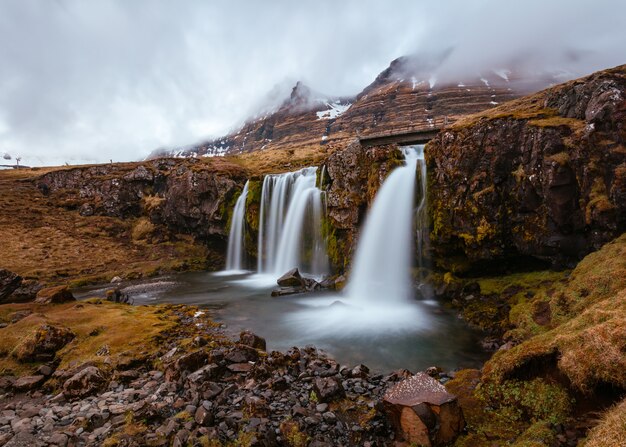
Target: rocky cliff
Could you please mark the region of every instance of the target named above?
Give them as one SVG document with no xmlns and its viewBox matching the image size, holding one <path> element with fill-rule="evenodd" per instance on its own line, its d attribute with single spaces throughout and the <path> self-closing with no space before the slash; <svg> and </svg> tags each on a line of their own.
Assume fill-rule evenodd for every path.
<svg viewBox="0 0 626 447">
<path fill-rule="evenodd" d="M 218 269 L 223 266 L 229 221 L 233 205 L 248 175 L 245 169 L 220 159 L 208 160 L 189 160 L 161 159 L 148 162 L 86 166 L 82 167 L 3 171 L 0 176 L 0 208 L 11 211 L 0 214 L 0 244 L 2 251 L 0 266 L 16 272 L 24 278 L 54 283 L 71 281 L 73 286 L 94 282 L 110 281 L 113 276 L 132 278 L 178 270 L 200 268 Z"/>
<path fill-rule="evenodd" d="M 440 134 L 428 144 L 426 151 L 430 175 L 430 208 L 433 221 L 431 240 L 438 262 L 447 269 L 462 271 L 481 262 L 490 263 L 529 257 L 560 265 L 575 261 L 622 233 L 626 228 L 626 67 L 622 66 L 560 85 L 465 119 Z"/>
<path fill-rule="evenodd" d="M 82 216 L 98 214 L 122 218 L 147 216 L 152 224 L 163 225 L 176 232 L 191 234 L 202 240 L 209 241 L 213 239 L 220 241 L 228 236 L 227 225 L 232 206 L 247 177 L 246 171 L 240 167 L 220 161 L 207 163 L 199 160 L 186 160 L 182 162 L 171 159 L 162 159 L 138 164 L 126 165 L 99 165 L 82 168 L 56 170 L 43 175 L 37 179 L 37 187 L 46 194 L 63 194 L 67 206 L 77 208 Z"/>
</svg>

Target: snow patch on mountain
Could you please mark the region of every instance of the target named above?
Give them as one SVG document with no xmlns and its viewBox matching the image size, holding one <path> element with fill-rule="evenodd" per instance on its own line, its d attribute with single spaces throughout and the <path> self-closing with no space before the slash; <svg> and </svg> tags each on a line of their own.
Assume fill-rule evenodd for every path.
<svg viewBox="0 0 626 447">
<path fill-rule="evenodd" d="M 343 104 L 337 100 L 333 102 L 325 102 L 328 109 L 316 112 L 317 118 L 318 120 L 329 119 L 334 119 L 338 117 L 348 110 L 352 104 L 350 103 Z"/>
</svg>

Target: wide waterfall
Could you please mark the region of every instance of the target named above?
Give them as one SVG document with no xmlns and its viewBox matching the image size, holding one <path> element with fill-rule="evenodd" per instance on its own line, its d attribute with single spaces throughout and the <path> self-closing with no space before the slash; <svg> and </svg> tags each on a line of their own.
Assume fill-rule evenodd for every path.
<svg viewBox="0 0 626 447">
<path fill-rule="evenodd" d="M 268 175 L 264 178 L 262 190 L 258 247 L 258 272 L 279 276 L 292 268 L 297 267 L 302 271 L 315 276 L 320 276 L 328 272 L 328 261 L 321 229 L 323 210 L 323 193 L 316 185 L 316 176 L 317 168 L 312 167 L 282 174 Z"/>
<path fill-rule="evenodd" d="M 245 258 L 245 246 L 244 223 L 249 182 L 247 181 L 244 186 L 242 193 L 238 198 L 235 205 L 231 221 L 226 264 L 226 271 L 239 271 L 244 270 L 246 266 L 244 262 Z"/>
</svg>

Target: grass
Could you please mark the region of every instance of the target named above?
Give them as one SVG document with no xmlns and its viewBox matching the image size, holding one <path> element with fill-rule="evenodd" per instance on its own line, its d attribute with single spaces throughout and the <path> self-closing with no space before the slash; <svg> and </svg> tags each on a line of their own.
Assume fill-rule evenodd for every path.
<svg viewBox="0 0 626 447">
<path fill-rule="evenodd" d="M 586 441 L 583 445 L 585 447 L 610 447 L 626 445 L 626 400 L 624 400 L 605 413 L 599 424 L 590 431 Z"/>
<path fill-rule="evenodd" d="M 580 262 L 567 281 L 559 286 L 549 299 L 553 328 L 528 340 L 508 351 L 497 353 L 485 366 L 484 372 L 487 378 L 498 382 L 514 376 L 534 361 L 555 357 L 557 363 L 553 366 L 567 377 L 573 387 L 583 392 L 592 392 L 595 386 L 605 383 L 624 389 L 626 385 L 626 330 L 626 234 L 589 255 Z"/>
<path fill-rule="evenodd" d="M 144 219 L 137 222 L 104 216 L 81 216 L 77 210 L 67 208 L 62 194 L 44 197 L 36 187 L 36 176 L 54 169 L 13 170 L 0 170 L 0 209 L 8 211 L 0 214 L 0 244 L 2 251 L 0 258 L 0 267 L 15 271 L 25 278 L 34 279 L 51 284 L 71 283 L 74 287 L 96 282 L 105 282 L 116 276 L 148 276 L 154 272 L 175 270 L 185 265 L 204 265 L 207 255 L 207 249 L 186 235 L 175 235 L 173 240 L 151 244 L 150 250 L 146 250 L 144 238 L 149 236 L 151 223 Z M 124 165 L 123 169 L 129 169 L 135 165 Z M 149 204 L 155 200 L 148 199 Z"/>
<path fill-rule="evenodd" d="M 4 354 L 0 358 L 0 374 L 12 373 L 19 375 L 30 373 L 37 367 L 37 363 L 20 363 L 11 354 L 18 346 L 43 324 L 58 326 L 71 330 L 77 337 L 56 354 L 61 360 L 59 368 L 66 368 L 74 364 L 91 361 L 101 366 L 106 358 L 95 354 L 102 346 L 107 345 L 109 349 L 108 361 L 110 366 L 126 362 L 130 359 L 145 358 L 159 349 L 158 337 L 175 326 L 176 320 L 166 313 L 159 307 L 119 305 L 99 300 L 84 301 L 51 306 L 32 304 L 17 304 L 0 306 L 0 321 L 6 321 L 12 312 L 28 310 L 32 312 L 29 316 L 0 330 L 0 352 Z"/>
<path fill-rule="evenodd" d="M 251 176 L 256 176 L 291 171 L 305 167 L 319 165 L 326 156 L 330 155 L 334 149 L 331 145 L 323 146 L 316 144 L 310 144 L 288 149 L 275 149 L 265 150 L 233 156 L 224 157 L 225 160 L 231 163 L 236 164 L 244 168 L 249 172 Z"/>
<path fill-rule="evenodd" d="M 592 412 L 606 404 L 597 401 L 597 409 L 583 409 L 596 401 L 595 392 L 608 387 L 616 390 L 612 399 L 620 398 L 620 390 L 626 389 L 626 263 L 626 234 L 585 257 L 572 272 L 533 272 L 478 280 L 482 293 L 501 297 L 513 305 L 508 317 L 515 329 L 505 335 L 512 340 L 516 334 L 519 344 L 510 349 L 496 352 L 481 370 L 457 371 L 455 379 L 445 384 L 448 390 L 457 395 L 468 424 L 468 433 L 456 442 L 457 447 L 508 445 L 519 447 L 552 446 L 556 437 L 555 424 L 572 424 L 572 418 L 587 423 L 596 417 Z M 621 445 L 626 435 L 626 403 L 623 401 L 605 414 L 596 428 L 591 431 L 586 445 L 597 446 Z M 548 309 L 550 317 L 540 325 L 537 320 L 537 312 Z M 575 405 L 574 396 L 581 403 Z"/>
</svg>

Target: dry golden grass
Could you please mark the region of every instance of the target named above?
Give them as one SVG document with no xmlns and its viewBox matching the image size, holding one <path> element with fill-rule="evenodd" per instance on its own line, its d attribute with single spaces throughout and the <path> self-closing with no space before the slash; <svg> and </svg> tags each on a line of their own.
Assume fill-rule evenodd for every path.
<svg viewBox="0 0 626 447">
<path fill-rule="evenodd" d="M 63 199 L 55 195 L 46 197 L 36 188 L 35 178 L 53 168 L 30 170 L 0 170 L 0 267 L 14 271 L 23 276 L 54 284 L 76 281 L 75 285 L 88 282 L 106 281 L 117 275 L 148 275 L 158 271 L 177 269 L 180 265 L 195 263 L 206 258 L 206 249 L 193 241 L 192 237 L 180 236 L 176 243 L 168 242 L 151 245 L 148 251 L 143 244 L 136 244 L 131 237 L 132 222 L 107 216 L 82 216 L 75 210 L 69 210 L 63 206 Z M 129 168 L 137 165 L 128 164 Z"/>
<path fill-rule="evenodd" d="M 115 304 L 100 300 L 84 301 L 50 306 L 34 304 L 12 304 L 0 306 L 0 321 L 6 321 L 12 312 L 29 310 L 33 313 L 23 319 L 0 330 L 0 375 L 10 372 L 20 375 L 31 372 L 36 368 L 37 364 L 23 364 L 16 361 L 11 354 L 27 337 L 43 324 L 65 327 L 72 331 L 77 337 L 57 353 L 61 361 L 60 368 L 65 368 L 73 364 L 91 361 L 101 365 L 107 357 L 111 366 L 129 359 L 145 358 L 159 348 L 157 336 L 174 327 L 175 319 L 164 313 L 162 307 L 152 306 L 132 306 Z M 105 356 L 96 354 L 105 344 L 110 352 Z"/>
<path fill-rule="evenodd" d="M 605 413 L 600 423 L 591 430 L 583 447 L 607 447 L 626 446 L 626 399 Z"/>
<path fill-rule="evenodd" d="M 233 156 L 224 157 L 225 161 L 237 164 L 243 167 L 253 176 L 284 172 L 299 169 L 305 167 L 319 165 L 323 159 L 331 153 L 335 149 L 331 146 L 322 146 L 313 144 L 287 149 L 273 149 L 260 151 Z"/>
<path fill-rule="evenodd" d="M 555 328 L 532 338 L 508 351 L 497 353 L 485 366 L 485 379 L 499 382 L 515 374 L 516 370 L 534 360 L 558 354 L 557 369 L 570 380 L 573 386 L 584 392 L 590 392 L 599 383 L 607 383 L 622 388 L 626 387 L 626 295 L 626 234 L 584 258 L 573 272 L 569 280 L 554 292 L 551 305 Z"/>
<path fill-rule="evenodd" d="M 154 224 L 150 222 L 149 218 L 142 217 L 137 220 L 133 227 L 132 232 L 132 237 L 133 241 L 145 240 L 149 238 L 154 232 L 156 228 Z"/>
</svg>

